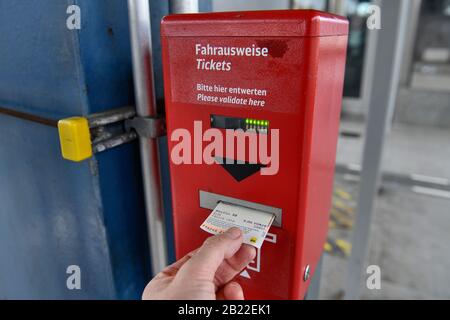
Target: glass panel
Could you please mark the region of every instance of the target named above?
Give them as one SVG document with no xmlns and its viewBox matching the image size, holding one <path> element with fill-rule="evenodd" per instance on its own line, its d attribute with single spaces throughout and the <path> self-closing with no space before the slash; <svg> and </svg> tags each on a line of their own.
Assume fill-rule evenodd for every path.
<svg viewBox="0 0 450 320">
<path fill-rule="evenodd" d="M 369 10 L 370 0 L 344 0 L 345 14 L 349 20 L 350 25 L 349 44 L 347 57 L 346 76 L 344 88 L 344 97 L 361 98 L 362 92 L 363 72 L 364 68 L 367 37 L 367 30 L 366 23 L 367 19 L 370 14 Z M 295 9 L 315 9 L 325 11 L 335 12 L 340 3 L 331 1 L 323 0 L 319 1 L 315 0 L 294 0 L 293 5 Z M 334 3 L 337 7 L 333 8 Z"/>
<path fill-rule="evenodd" d="M 326 11 L 327 7 L 327 0 L 294 0 L 293 3 L 293 8 L 296 9 L 312 9 L 317 10 Z"/>
<path fill-rule="evenodd" d="M 414 58 L 411 87 L 418 89 L 424 89 L 449 92 L 450 88 L 450 0 L 428 0 L 422 2 L 422 8 L 419 23 L 419 30 L 414 54 Z"/>
<path fill-rule="evenodd" d="M 344 90 L 344 97 L 360 98 L 362 94 L 363 75 L 367 38 L 367 30 L 366 21 L 370 14 L 369 10 L 370 0 L 346 0 L 346 14 L 349 20 L 350 25 L 349 44 L 347 56 L 346 74 Z"/>
<path fill-rule="evenodd" d="M 444 58 L 444 51 L 450 49 L 450 0 L 429 0 L 423 1 L 419 24 L 419 31 L 417 38 L 417 43 L 415 53 L 415 62 L 439 62 L 444 63 L 449 61 L 441 61 L 440 57 Z"/>
</svg>

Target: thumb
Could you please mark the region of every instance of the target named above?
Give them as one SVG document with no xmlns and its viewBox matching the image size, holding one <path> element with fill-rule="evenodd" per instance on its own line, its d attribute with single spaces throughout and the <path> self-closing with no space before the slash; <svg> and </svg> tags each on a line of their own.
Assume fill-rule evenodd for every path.
<svg viewBox="0 0 450 320">
<path fill-rule="evenodd" d="M 241 230 L 237 228 L 232 228 L 221 234 L 208 238 L 193 257 L 185 264 L 180 272 L 180 276 L 184 277 L 185 276 L 192 280 L 202 280 L 213 281 L 216 271 L 224 260 L 233 256 L 241 247 L 243 239 Z"/>
</svg>

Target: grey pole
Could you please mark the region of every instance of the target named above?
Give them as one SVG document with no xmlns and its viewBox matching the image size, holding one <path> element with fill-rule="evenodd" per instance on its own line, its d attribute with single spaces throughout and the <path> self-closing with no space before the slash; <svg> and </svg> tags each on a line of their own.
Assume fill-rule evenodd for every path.
<svg viewBox="0 0 450 320">
<path fill-rule="evenodd" d="M 153 69 L 152 52 L 151 26 L 150 15 L 149 0 L 128 0 L 129 19 L 132 50 L 134 84 L 137 115 L 142 117 L 157 116 L 157 111 L 155 93 Z M 139 140 L 140 148 L 147 222 L 148 228 L 152 271 L 155 275 L 167 265 L 167 241 L 165 231 L 165 224 L 162 203 L 160 169 L 158 143 L 156 139 L 148 139 L 141 137 Z"/>
<path fill-rule="evenodd" d="M 335 14 L 342 15 L 344 16 L 346 12 L 346 0 L 329 0 L 328 5 L 328 11 L 329 11 Z"/>
<path fill-rule="evenodd" d="M 170 12 L 174 14 L 179 13 L 198 13 L 199 11 L 199 0 L 170 0 Z"/>
<path fill-rule="evenodd" d="M 382 29 L 369 31 L 377 33 L 377 40 L 375 62 L 368 116 L 362 168 L 357 209 L 358 214 L 356 220 L 352 241 L 353 249 L 349 261 L 345 282 L 345 299 L 357 299 L 365 285 L 363 281 L 363 274 L 365 270 L 368 253 L 369 232 L 373 214 L 374 205 L 380 182 L 380 172 L 383 155 L 383 148 L 386 132 L 389 127 L 390 117 L 395 104 L 402 56 L 398 53 L 401 48 L 401 41 L 407 18 L 406 14 L 409 0 L 379 0 L 375 3 L 381 7 L 381 13 Z"/>
<path fill-rule="evenodd" d="M 317 265 L 312 279 L 306 296 L 306 300 L 319 300 L 320 291 L 321 279 L 322 275 L 323 265 L 324 254 L 323 253 Z"/>
</svg>

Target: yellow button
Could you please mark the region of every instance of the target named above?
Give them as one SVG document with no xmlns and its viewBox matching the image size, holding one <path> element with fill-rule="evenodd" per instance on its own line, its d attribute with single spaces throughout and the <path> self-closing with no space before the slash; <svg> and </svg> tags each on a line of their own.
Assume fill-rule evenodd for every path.
<svg viewBox="0 0 450 320">
<path fill-rule="evenodd" d="M 79 162 L 92 157 L 92 150 L 88 119 L 81 117 L 72 117 L 74 118 L 63 119 L 58 122 L 58 127 L 61 149 L 63 158 L 72 161 Z"/>
</svg>

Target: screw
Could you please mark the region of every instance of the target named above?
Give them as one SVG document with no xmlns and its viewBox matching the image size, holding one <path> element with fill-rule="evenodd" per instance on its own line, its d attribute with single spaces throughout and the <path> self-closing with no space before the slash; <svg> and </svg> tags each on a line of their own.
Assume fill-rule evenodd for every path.
<svg viewBox="0 0 450 320">
<path fill-rule="evenodd" d="M 309 279 L 310 275 L 310 265 L 307 265 L 305 269 L 304 274 L 303 280 L 306 282 Z"/>
</svg>

